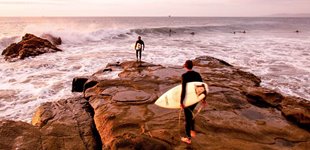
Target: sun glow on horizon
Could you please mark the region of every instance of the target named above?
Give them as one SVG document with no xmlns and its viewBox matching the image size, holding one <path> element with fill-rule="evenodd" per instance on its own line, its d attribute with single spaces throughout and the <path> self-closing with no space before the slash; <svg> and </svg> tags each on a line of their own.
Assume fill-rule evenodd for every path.
<svg viewBox="0 0 310 150">
<path fill-rule="evenodd" d="M 264 16 L 274 14 L 285 13 L 289 14 L 310 13 L 310 0 L 296 0 L 295 1 L 285 0 L 270 1 L 268 0 L 149 0 L 145 1 L 141 0 L 95 0 L 0 0 L 0 16 L 165 16 L 169 15 L 176 16 Z"/>
</svg>

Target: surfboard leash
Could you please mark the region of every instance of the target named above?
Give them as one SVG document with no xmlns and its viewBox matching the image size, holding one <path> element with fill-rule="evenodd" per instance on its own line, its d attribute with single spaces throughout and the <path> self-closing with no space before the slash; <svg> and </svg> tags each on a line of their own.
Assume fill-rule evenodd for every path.
<svg viewBox="0 0 310 150">
<path fill-rule="evenodd" d="M 201 105 L 198 110 L 196 114 L 192 111 L 191 111 L 193 116 L 192 120 L 194 120 L 197 115 L 198 117 L 198 115 L 201 111 L 203 107 L 203 105 Z"/>
<path fill-rule="evenodd" d="M 179 113 L 179 135 L 182 139 L 181 130 L 181 118 L 182 108 L 180 108 Z"/>
</svg>

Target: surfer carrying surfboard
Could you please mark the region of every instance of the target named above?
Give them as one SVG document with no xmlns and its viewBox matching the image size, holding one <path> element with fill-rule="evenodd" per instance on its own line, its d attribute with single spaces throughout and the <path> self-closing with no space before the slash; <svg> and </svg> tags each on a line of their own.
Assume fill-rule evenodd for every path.
<svg viewBox="0 0 310 150">
<path fill-rule="evenodd" d="M 191 60 L 187 60 L 183 66 L 187 71 L 186 73 L 182 74 L 182 90 L 181 95 L 180 106 L 184 111 L 185 121 L 185 126 L 186 136 L 188 137 L 182 137 L 181 140 L 182 141 L 188 144 L 192 143 L 191 142 L 191 137 L 193 137 L 196 135 L 195 128 L 194 129 L 195 122 L 193 118 L 193 111 L 198 103 L 198 102 L 190 106 L 186 107 L 185 108 L 184 102 L 183 104 L 186 94 L 186 86 L 188 82 L 195 82 L 193 81 L 203 82 L 202 79 L 201 75 L 197 72 L 193 70 L 192 71 L 193 66 L 193 62 Z M 206 105 L 205 99 L 204 101 L 203 99 L 203 104 Z"/>
<path fill-rule="evenodd" d="M 136 55 L 137 61 L 141 61 L 142 50 L 144 50 L 145 44 L 144 46 L 144 41 L 141 40 L 141 36 L 138 36 L 138 40 L 136 42 L 134 47 L 136 51 Z"/>
</svg>

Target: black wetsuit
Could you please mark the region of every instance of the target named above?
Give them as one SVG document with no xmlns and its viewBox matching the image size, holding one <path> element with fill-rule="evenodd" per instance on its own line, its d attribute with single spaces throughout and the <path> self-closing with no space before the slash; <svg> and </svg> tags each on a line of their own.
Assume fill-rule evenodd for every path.
<svg viewBox="0 0 310 150">
<path fill-rule="evenodd" d="M 139 57 L 141 62 L 141 59 L 142 51 L 144 48 L 144 42 L 141 40 L 137 40 L 135 46 L 136 51 L 136 55 L 137 61 Z M 138 42 L 141 46 L 140 49 L 136 49 Z"/>
<path fill-rule="evenodd" d="M 203 82 L 203 81 L 199 73 L 196 72 L 191 70 L 192 71 L 188 71 L 182 75 L 182 86 L 181 99 L 181 103 L 182 105 L 185 97 L 186 89 L 186 83 L 191 82 L 197 81 L 199 82 Z M 184 108 L 185 120 L 186 122 L 185 126 L 186 134 L 188 138 L 191 138 L 190 131 L 193 130 L 194 130 L 194 126 L 195 122 L 193 119 L 193 117 L 192 113 L 197 104 L 197 103 L 188 107 Z"/>
</svg>

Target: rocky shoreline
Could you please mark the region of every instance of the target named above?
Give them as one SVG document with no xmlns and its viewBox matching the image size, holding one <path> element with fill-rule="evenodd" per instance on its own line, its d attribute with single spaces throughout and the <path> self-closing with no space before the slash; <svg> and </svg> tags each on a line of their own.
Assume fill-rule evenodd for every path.
<svg viewBox="0 0 310 150">
<path fill-rule="evenodd" d="M 310 102 L 300 98 L 282 95 L 272 90 L 260 87 L 260 79 L 254 75 L 240 70 L 221 60 L 207 56 L 203 56 L 193 60 L 196 71 L 200 72 L 205 82 L 209 85 L 210 91 L 207 100 L 208 106 L 202 110 L 196 118 L 196 128 L 198 133 L 191 145 L 180 143 L 180 136 L 184 134 L 183 123 L 183 114 L 178 110 L 160 108 L 153 103 L 159 96 L 172 87 L 180 83 L 180 75 L 185 72 L 181 66 L 165 67 L 160 65 L 143 62 L 128 61 L 120 63 L 109 64 L 104 68 L 88 77 L 76 77 L 73 81 L 72 92 L 83 92 L 80 97 L 45 103 L 38 108 L 32 119 L 32 125 L 23 122 L 4 120 L 0 121 L 0 147 L 4 149 L 135 149 L 234 149 L 242 150 L 253 149 L 269 149 L 273 150 L 286 149 L 306 150 L 310 148 Z M 110 73 L 118 73 L 118 78 L 108 80 L 105 76 Z"/>
</svg>

